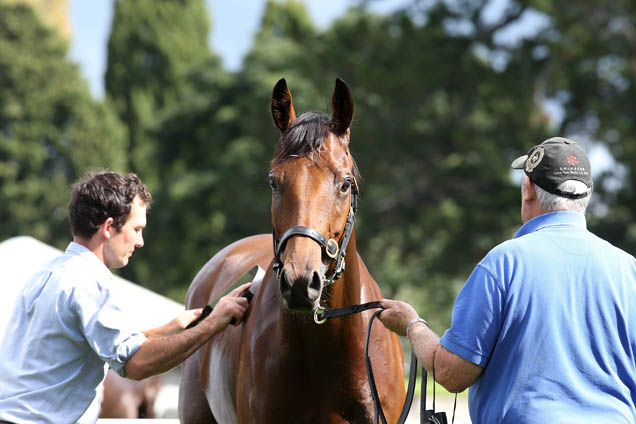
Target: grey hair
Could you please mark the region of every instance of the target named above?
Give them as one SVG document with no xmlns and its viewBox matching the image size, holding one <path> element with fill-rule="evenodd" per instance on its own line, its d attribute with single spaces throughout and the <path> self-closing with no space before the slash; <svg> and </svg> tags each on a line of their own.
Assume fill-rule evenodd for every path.
<svg viewBox="0 0 636 424">
<path fill-rule="evenodd" d="M 588 188 L 586 184 L 577 180 L 567 180 L 560 184 L 557 188 L 564 192 L 573 193 L 577 194 L 582 193 L 589 192 L 587 196 L 579 199 L 572 199 L 563 197 L 547 192 L 530 180 L 534 186 L 542 209 L 546 212 L 565 211 L 572 211 L 584 214 L 591 198 L 592 190 Z"/>
</svg>

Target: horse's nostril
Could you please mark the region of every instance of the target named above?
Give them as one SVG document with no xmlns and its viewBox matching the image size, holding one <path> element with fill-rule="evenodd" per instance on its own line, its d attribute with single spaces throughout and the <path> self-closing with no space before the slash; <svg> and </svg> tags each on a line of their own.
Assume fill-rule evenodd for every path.
<svg viewBox="0 0 636 424">
<path fill-rule="evenodd" d="M 311 280 L 307 288 L 307 294 L 309 299 L 313 301 L 319 298 L 321 292 L 322 284 L 322 280 L 318 272 L 314 272 Z"/>
</svg>

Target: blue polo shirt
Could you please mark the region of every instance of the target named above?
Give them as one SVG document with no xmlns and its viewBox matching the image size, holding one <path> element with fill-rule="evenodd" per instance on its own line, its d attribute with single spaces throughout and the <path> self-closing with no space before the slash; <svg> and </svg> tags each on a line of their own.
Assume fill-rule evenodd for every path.
<svg viewBox="0 0 636 424">
<path fill-rule="evenodd" d="M 536 217 L 523 225 L 512 239 L 497 246 L 477 265 L 455 301 L 451 328 L 442 337 L 441 344 L 450 351 L 484 368 L 482 375 L 469 391 L 469 410 L 473 424 L 514 423 L 636 423 L 636 259 L 587 231 L 584 215 L 572 212 L 555 212 Z"/>
<path fill-rule="evenodd" d="M 19 295 L 0 347 L 0 419 L 14 423 L 48 423 L 52 424 L 73 423 L 80 420 L 95 423 L 99 409 L 89 407 L 98 395 L 108 365 L 123 376 L 126 362 L 146 339 L 143 334 L 133 329 L 129 317 L 119 310 L 115 296 L 109 287 L 113 278 L 107 267 L 88 249 L 78 243 L 71 243 L 64 254 L 51 262 L 33 276 Z"/>
</svg>

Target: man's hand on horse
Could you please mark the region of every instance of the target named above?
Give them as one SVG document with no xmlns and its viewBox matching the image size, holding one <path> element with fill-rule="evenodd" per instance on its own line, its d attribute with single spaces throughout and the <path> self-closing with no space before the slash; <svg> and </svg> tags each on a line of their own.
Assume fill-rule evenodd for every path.
<svg viewBox="0 0 636 424">
<path fill-rule="evenodd" d="M 249 300 L 241 295 L 243 292 L 250 288 L 251 283 L 246 283 L 233 290 L 228 294 L 220 299 L 218 303 L 216 304 L 209 317 L 202 322 L 213 322 L 217 327 L 217 331 L 222 331 L 231 323 L 234 325 L 238 325 L 241 321 L 244 314 L 249 306 Z"/>
<path fill-rule="evenodd" d="M 406 336 L 406 327 L 409 321 L 418 317 L 418 314 L 412 306 L 405 302 L 387 299 L 382 299 L 381 304 L 384 309 L 378 317 L 385 327 L 401 336 Z"/>
</svg>

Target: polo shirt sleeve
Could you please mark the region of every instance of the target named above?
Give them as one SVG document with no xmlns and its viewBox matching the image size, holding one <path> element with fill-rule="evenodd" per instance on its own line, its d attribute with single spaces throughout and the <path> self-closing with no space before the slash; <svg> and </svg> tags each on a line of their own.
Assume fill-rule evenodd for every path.
<svg viewBox="0 0 636 424">
<path fill-rule="evenodd" d="M 457 297 L 453 307 L 451 328 L 446 331 L 440 341 L 445 348 L 463 358 L 482 367 L 486 365 L 497 341 L 503 320 L 504 293 L 497 279 L 481 262 L 475 268 Z"/>
<path fill-rule="evenodd" d="M 123 377 L 125 377 L 124 365 L 147 339 L 143 333 L 133 330 L 130 326 L 130 318 L 120 310 L 113 298 L 112 292 L 97 281 L 91 281 L 76 289 L 73 298 L 73 307 L 78 318 L 83 334 L 93 351 L 115 371 Z"/>
</svg>

